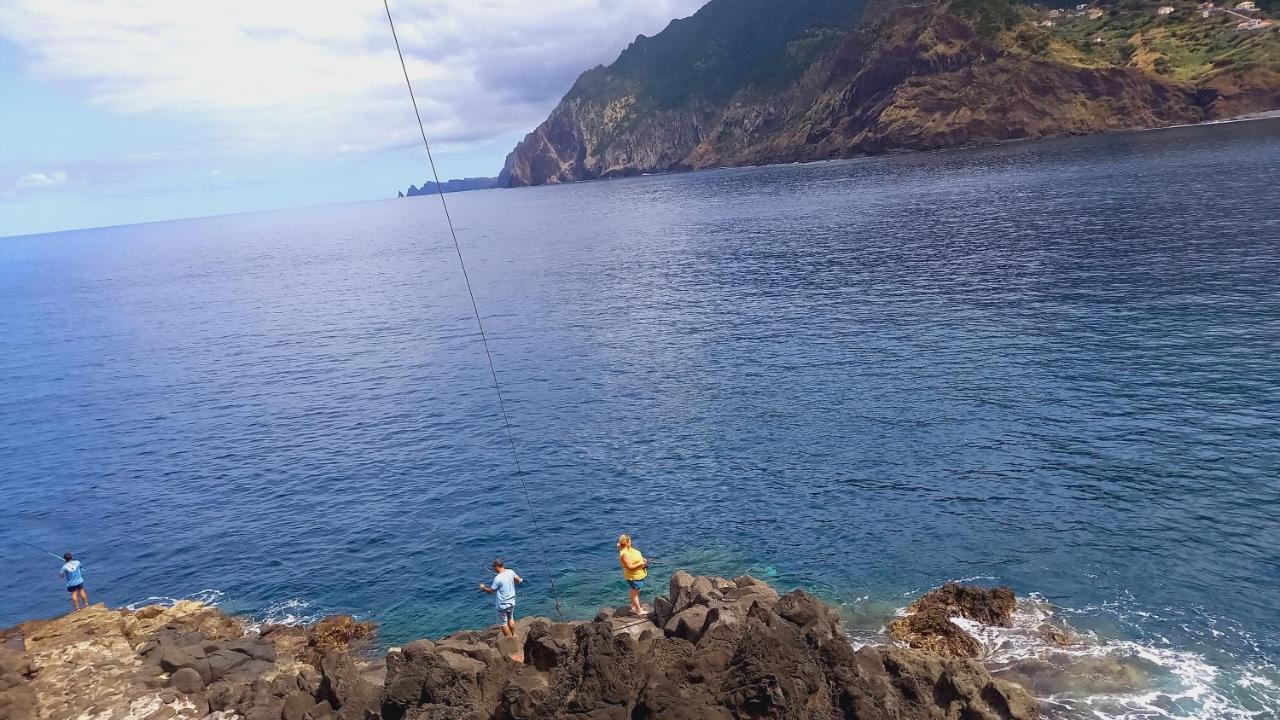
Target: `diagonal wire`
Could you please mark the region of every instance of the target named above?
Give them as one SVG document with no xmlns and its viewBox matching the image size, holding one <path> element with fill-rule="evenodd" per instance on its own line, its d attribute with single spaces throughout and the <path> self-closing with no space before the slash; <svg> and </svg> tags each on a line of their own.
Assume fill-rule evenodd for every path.
<svg viewBox="0 0 1280 720">
<path fill-rule="evenodd" d="M 460 245 L 451 219 L 446 200 L 430 147 L 398 37 L 388 0 L 383 0 L 389 24 L 428 159 L 436 187 L 449 228 L 465 282 L 468 291 L 493 380 L 504 425 L 517 472 L 534 526 L 555 604 L 556 613 L 563 622 L 560 599 L 555 584 L 537 515 L 532 502 L 511 427 L 497 374 L 478 306 L 469 278 Z"/>
</svg>

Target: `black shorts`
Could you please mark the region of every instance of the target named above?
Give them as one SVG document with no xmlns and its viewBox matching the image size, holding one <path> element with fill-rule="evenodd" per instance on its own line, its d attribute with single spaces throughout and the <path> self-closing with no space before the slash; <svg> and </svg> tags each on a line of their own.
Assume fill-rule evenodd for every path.
<svg viewBox="0 0 1280 720">
<path fill-rule="evenodd" d="M 67 591 L 70 593 L 74 593 L 84 589 L 84 584 L 82 583 L 77 585 L 67 587 Z"/>
</svg>

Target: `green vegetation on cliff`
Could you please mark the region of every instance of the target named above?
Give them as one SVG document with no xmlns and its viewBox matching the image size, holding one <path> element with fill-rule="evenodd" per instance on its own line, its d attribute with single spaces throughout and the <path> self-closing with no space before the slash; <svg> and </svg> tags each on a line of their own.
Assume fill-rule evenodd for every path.
<svg viewBox="0 0 1280 720">
<path fill-rule="evenodd" d="M 807 160 L 908 149 L 931 149 L 1032 138 L 1188 123 L 1280 108 L 1280 34 L 1263 11 L 1204 8 L 1192 0 L 1116 0 L 1086 4 L 1033 5 L 1002 0 L 922 0 L 914 2 L 843 0 L 712 0 L 693 16 L 675 21 L 657 37 L 636 39 L 612 65 L 586 71 L 552 114 L 511 152 L 499 182 L 515 186 L 714 166 Z"/>
<path fill-rule="evenodd" d="M 672 21 L 665 30 L 653 37 L 640 36 L 605 70 L 601 68 L 584 77 L 570 94 L 590 91 L 596 78 L 604 75 L 635 89 L 639 109 L 672 107 L 696 97 L 714 101 L 724 101 L 747 86 L 772 89 L 789 82 L 805 70 L 825 50 L 829 50 L 855 25 L 863 6 L 862 0 L 738 0 L 733 2 L 710 2 L 691 17 Z"/>
</svg>

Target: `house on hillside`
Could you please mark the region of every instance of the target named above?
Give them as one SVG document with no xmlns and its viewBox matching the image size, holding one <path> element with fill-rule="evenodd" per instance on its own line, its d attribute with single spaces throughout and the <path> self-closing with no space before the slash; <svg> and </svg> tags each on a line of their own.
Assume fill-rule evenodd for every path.
<svg viewBox="0 0 1280 720">
<path fill-rule="evenodd" d="M 1158 16 L 1168 16 L 1174 12 L 1175 8 L 1172 6 L 1165 5 L 1158 8 L 1157 13 Z"/>
<path fill-rule="evenodd" d="M 1102 17 L 1105 13 L 1099 8 L 1090 8 L 1086 14 L 1086 17 L 1091 20 L 1095 20 Z"/>
<path fill-rule="evenodd" d="M 1046 19 L 1036 23 L 1038 26 L 1048 28 L 1054 27 L 1055 23 L 1053 20 Z"/>
<path fill-rule="evenodd" d="M 1085 11 L 1089 4 L 1085 3 L 1083 4 L 1078 4 L 1075 8 L 1077 12 L 1081 12 Z"/>
<path fill-rule="evenodd" d="M 1063 12 L 1059 9 L 1052 9 L 1047 13 L 1047 17 L 1051 18 L 1055 18 L 1059 17 Z"/>
<path fill-rule="evenodd" d="M 1236 31 L 1247 31 L 1264 29 L 1273 25 L 1272 21 L 1264 19 L 1256 18 L 1240 22 L 1236 27 Z"/>
<path fill-rule="evenodd" d="M 1254 0 L 1245 0 L 1239 3 L 1235 7 L 1236 10 L 1253 12 L 1258 10 L 1258 6 Z"/>
</svg>

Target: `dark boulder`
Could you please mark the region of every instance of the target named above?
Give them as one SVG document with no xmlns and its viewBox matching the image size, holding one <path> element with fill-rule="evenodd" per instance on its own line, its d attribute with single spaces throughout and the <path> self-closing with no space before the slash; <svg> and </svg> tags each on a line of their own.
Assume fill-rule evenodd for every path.
<svg viewBox="0 0 1280 720">
<path fill-rule="evenodd" d="M 344 652 L 330 652 L 321 661 L 322 680 L 318 698 L 327 701 L 337 712 L 337 717 L 341 720 L 361 720 L 370 715 L 377 715 L 382 701 L 382 693 L 380 689 L 363 678 L 350 655 Z"/>
<path fill-rule="evenodd" d="M 1013 615 L 1016 609 L 1016 596 L 1010 587 L 985 588 L 955 583 L 948 583 L 923 595 L 908 608 L 907 613 L 917 613 L 935 607 L 951 617 L 962 617 L 986 625 L 1011 628 Z"/>
<path fill-rule="evenodd" d="M 193 693 L 202 692 L 205 688 L 205 681 L 197 671 L 189 667 L 183 667 L 172 674 L 169 683 L 174 689 L 184 693 Z"/>
<path fill-rule="evenodd" d="M 938 608 L 931 608 L 894 620 L 888 624 L 889 634 L 913 648 L 927 651 L 948 657 L 964 658 L 978 657 L 981 653 L 982 647 L 979 641 L 952 621 L 950 617 Z"/>
</svg>

